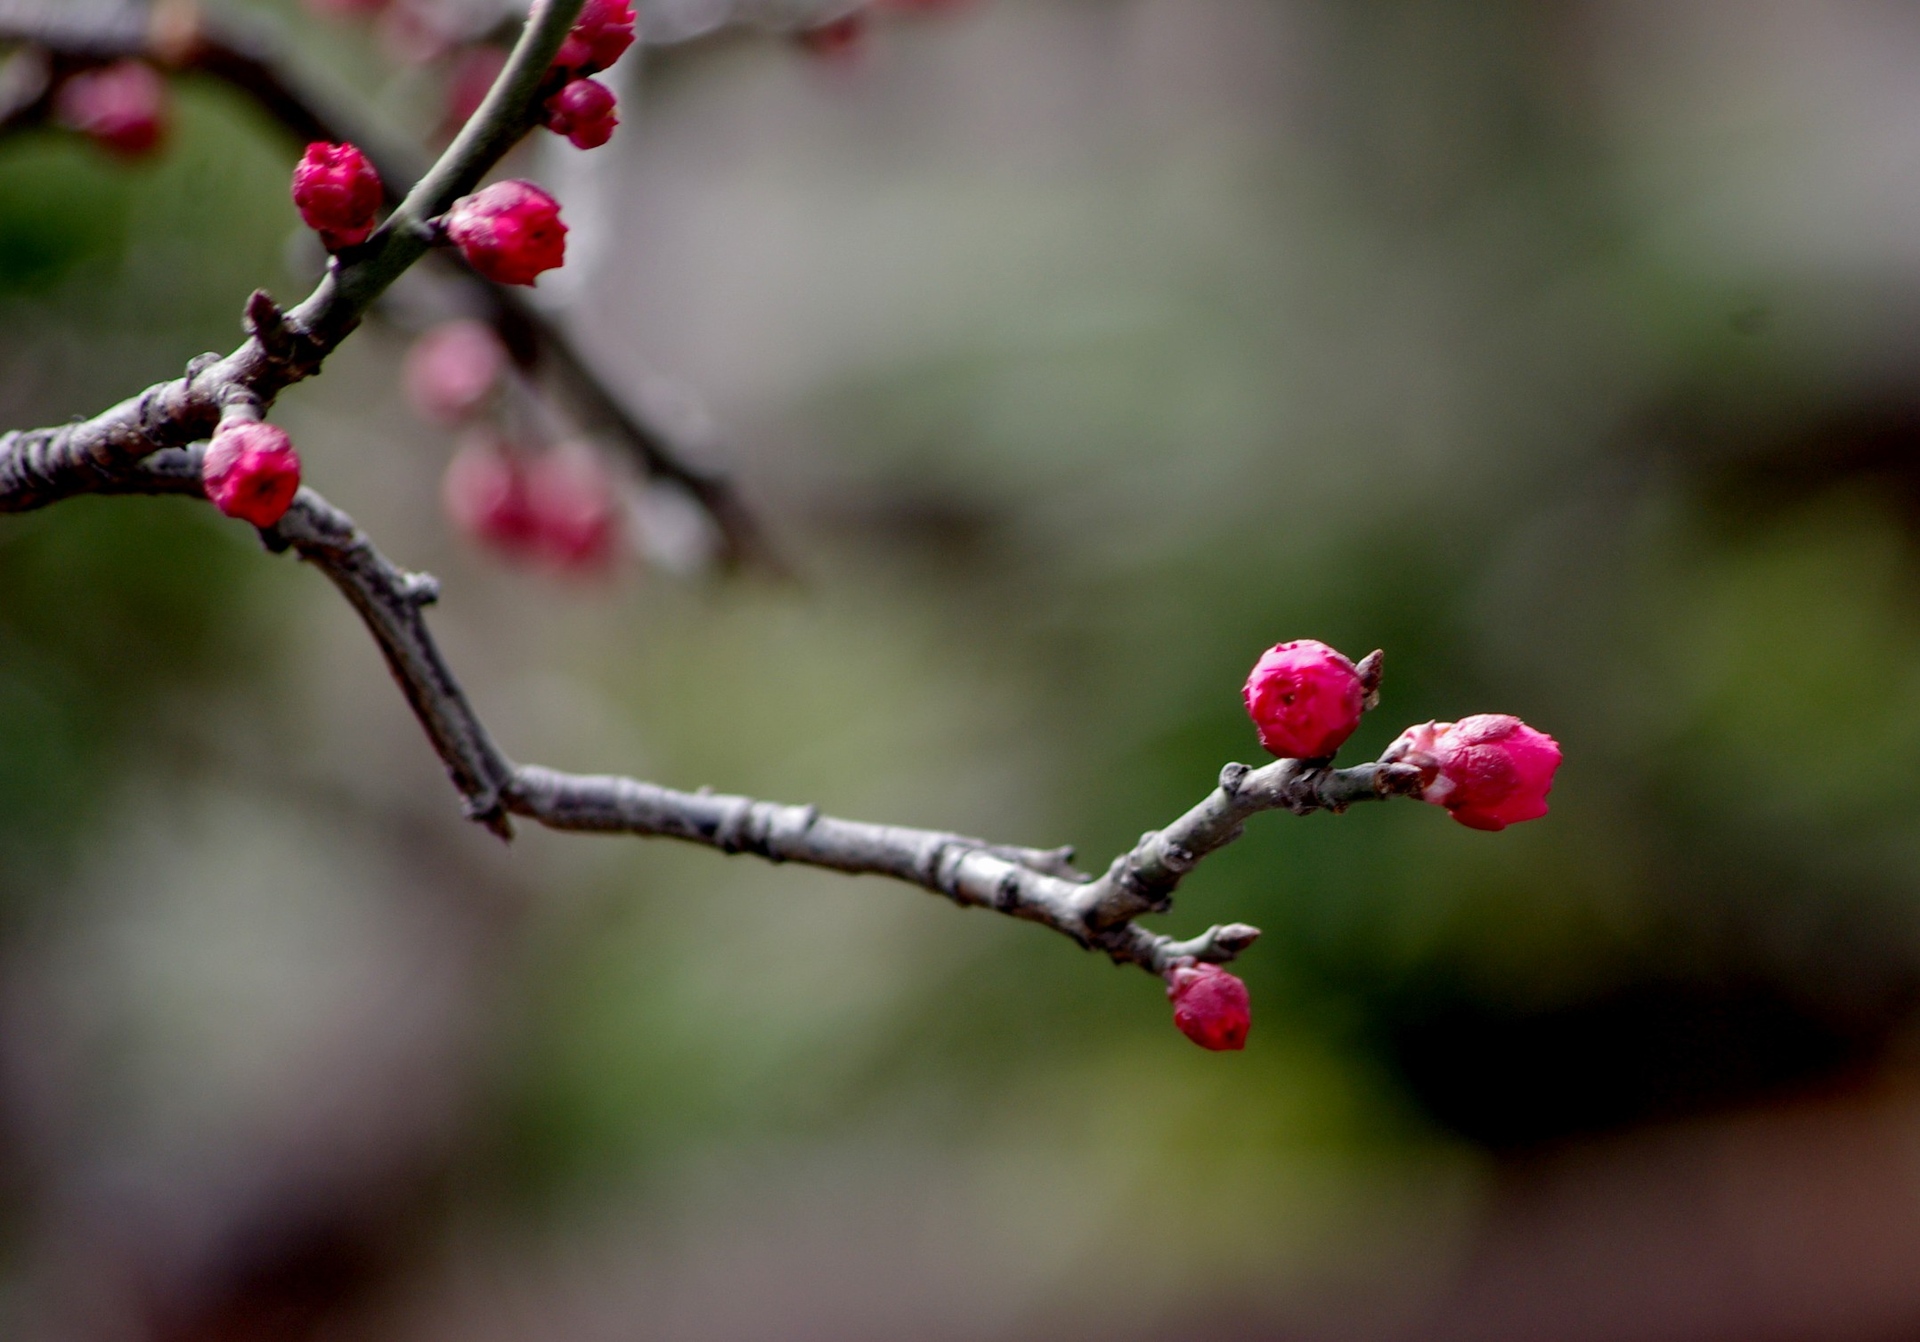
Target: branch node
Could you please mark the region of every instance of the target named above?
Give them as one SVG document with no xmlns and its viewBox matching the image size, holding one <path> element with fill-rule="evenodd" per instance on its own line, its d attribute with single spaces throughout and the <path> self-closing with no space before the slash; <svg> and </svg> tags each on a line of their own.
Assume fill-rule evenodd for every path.
<svg viewBox="0 0 1920 1342">
<path fill-rule="evenodd" d="M 427 573 L 411 573 L 404 576 L 400 596 L 415 607 L 425 607 L 437 603 L 441 594 L 441 586 L 437 578 Z"/>
<path fill-rule="evenodd" d="M 1009 913 L 1019 905 L 1019 873 L 1017 868 L 1009 867 L 996 884 L 991 906 L 998 912 Z"/>
<path fill-rule="evenodd" d="M 1229 799 L 1236 797 L 1241 785 L 1251 771 L 1249 766 L 1237 762 L 1224 765 L 1219 777 L 1219 786 Z"/>
<path fill-rule="evenodd" d="M 256 289 L 247 300 L 242 324 L 247 333 L 257 340 L 269 356 L 279 361 L 287 361 L 292 357 L 294 346 L 294 334 L 288 326 L 285 314 L 275 300 L 264 289 Z"/>
<path fill-rule="evenodd" d="M 219 364 L 224 357 L 215 352 L 205 352 L 190 359 L 186 365 L 185 374 L 186 380 L 190 383 L 207 370 Z"/>
</svg>

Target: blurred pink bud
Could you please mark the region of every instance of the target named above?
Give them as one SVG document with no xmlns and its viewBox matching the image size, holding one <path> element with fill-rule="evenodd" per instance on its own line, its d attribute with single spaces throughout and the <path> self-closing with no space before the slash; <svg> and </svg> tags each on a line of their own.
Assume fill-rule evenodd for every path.
<svg viewBox="0 0 1920 1342">
<path fill-rule="evenodd" d="M 301 462 L 286 433 L 272 424 L 231 420 L 219 426 L 202 460 L 201 473 L 207 495 L 223 513 L 263 528 L 277 523 L 289 508 L 301 480 Z"/>
<path fill-rule="evenodd" d="M 618 553 L 622 531 L 617 486 L 596 452 L 582 444 L 561 444 L 534 460 L 528 473 L 528 499 L 540 551 L 561 570 L 583 575 L 607 572 Z"/>
<path fill-rule="evenodd" d="M 424 420 L 447 426 L 458 425 L 485 404 L 506 368 L 508 353 L 491 326 L 477 320 L 463 319 L 441 323 L 417 338 L 406 356 L 402 379 L 409 404 Z"/>
<path fill-rule="evenodd" d="M 310 143 L 293 173 L 291 194 L 305 224 L 317 232 L 329 251 L 362 243 L 373 232 L 383 197 L 382 183 L 370 160 L 353 144 Z"/>
<path fill-rule="evenodd" d="M 1258 729 L 1260 742 L 1270 753 L 1283 758 L 1319 759 L 1332 756 L 1359 725 L 1366 695 L 1354 663 L 1325 644 L 1309 639 L 1278 644 L 1261 655 L 1244 686 L 1243 697 L 1248 713 Z"/>
<path fill-rule="evenodd" d="M 164 80 L 153 68 L 138 60 L 122 60 L 109 65 L 76 73 L 62 83 L 55 96 L 55 118 L 61 124 L 86 135 L 113 152 L 132 159 L 155 151 L 165 139 L 168 126 L 168 91 Z"/>
<path fill-rule="evenodd" d="M 1563 756 L 1557 741 L 1508 714 L 1483 714 L 1466 717 L 1456 723 L 1432 722 L 1407 729 L 1382 756 L 1384 761 L 1409 763 L 1421 767 L 1429 779 L 1420 794 L 1423 800 L 1447 808 L 1456 820 L 1471 828 L 1498 832 L 1513 823 L 1539 818 L 1549 811 L 1546 799 Z"/>
<path fill-rule="evenodd" d="M 556 57 L 554 67 L 583 75 L 611 68 L 635 41 L 636 18 L 630 0 L 586 0 L 578 18 Z"/>
<path fill-rule="evenodd" d="M 803 49 L 823 60 L 845 63 L 856 61 L 864 55 L 869 34 L 869 17 L 866 10 L 860 8 L 822 25 L 798 31 L 794 36 Z"/>
<path fill-rule="evenodd" d="M 1167 973 L 1168 995 L 1174 1006 L 1174 1023 L 1192 1042 L 1213 1051 L 1234 1051 L 1243 1049 L 1250 1026 L 1250 999 L 1243 981 L 1216 965 L 1202 964 L 1176 967 Z"/>
<path fill-rule="evenodd" d="M 507 52 L 501 47 L 490 44 L 478 44 L 463 48 L 456 57 L 448 79 L 443 133 L 450 135 L 458 132 L 479 108 L 506 64 Z"/>
<path fill-rule="evenodd" d="M 518 456 L 494 433 L 476 433 L 467 439 L 449 463 L 442 480 L 442 505 L 455 527 L 476 542 L 510 555 L 523 555 L 532 547 L 537 529 L 529 501 L 526 468 Z"/>
<path fill-rule="evenodd" d="M 563 265 L 567 227 L 560 219 L 558 202 L 537 186 L 523 180 L 500 181 L 456 202 L 445 218 L 445 232 L 474 270 L 486 278 L 502 284 L 532 285 L 540 273 Z"/>
<path fill-rule="evenodd" d="M 548 128 L 556 133 L 565 135 L 575 147 L 585 150 L 599 147 L 607 143 L 619 123 L 615 112 L 616 100 L 614 94 L 603 85 L 591 79 L 573 79 L 546 101 Z"/>
<path fill-rule="evenodd" d="M 304 6 L 310 11 L 325 17 L 344 17 L 376 14 L 385 8 L 390 0 L 304 0 Z"/>
</svg>

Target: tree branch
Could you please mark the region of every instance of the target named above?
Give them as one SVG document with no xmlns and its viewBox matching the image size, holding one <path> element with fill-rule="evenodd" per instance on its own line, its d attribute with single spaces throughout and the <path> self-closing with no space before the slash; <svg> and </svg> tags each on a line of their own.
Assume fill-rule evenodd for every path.
<svg viewBox="0 0 1920 1342">
<path fill-rule="evenodd" d="M 166 21 L 167 8 L 122 0 L 76 5 L 72 0 L 0 0 L 0 40 L 30 44 L 14 56 L 12 89 L 0 78 L 0 132 L 44 122 L 57 74 L 72 66 L 138 56 L 219 79 L 241 92 L 299 141 L 353 142 L 366 153 L 380 175 L 390 205 L 397 207 L 428 170 L 419 151 L 397 142 L 340 98 L 332 97 L 305 79 L 270 26 L 175 4 L 175 21 Z M 592 371 L 567 333 L 523 297 L 476 274 L 449 253 L 444 270 L 475 293 L 516 361 L 529 371 L 548 364 L 585 415 L 620 440 L 649 479 L 670 482 L 689 493 L 709 516 L 719 537 L 720 560 L 727 568 L 750 564 L 778 574 L 786 568 L 726 475 L 690 460 L 671 433 L 619 397 Z"/>
<path fill-rule="evenodd" d="M 1237 839 L 1251 816 L 1273 809 L 1305 814 L 1418 791 L 1421 771 L 1410 765 L 1378 762 L 1337 770 L 1322 762 L 1280 760 L 1258 769 L 1230 763 L 1213 793 L 1165 829 L 1149 833 L 1095 881 L 1074 869 L 1072 849 L 1030 849 L 946 832 L 854 821 L 823 815 L 817 809 L 703 791 L 687 792 L 620 776 L 583 776 L 512 762 L 496 746 L 437 647 L 422 612 L 439 594 L 433 578 L 406 572 L 386 559 L 344 513 L 304 487 L 284 519 L 261 534 L 271 549 L 291 549 L 329 578 L 361 617 L 474 820 L 509 839 L 513 814 L 557 830 L 672 838 L 736 854 L 904 881 L 968 907 L 983 907 L 1050 927 L 1085 947 L 1158 974 L 1181 960 L 1229 963 L 1254 942 L 1259 930 L 1243 924 L 1218 925 L 1185 942 L 1138 926 L 1137 916 L 1167 911 L 1178 883 L 1202 858 Z M 204 496 L 197 449 L 162 453 L 99 483 L 96 493 Z"/>
<path fill-rule="evenodd" d="M 1326 761 L 1282 760 L 1259 769 L 1229 764 L 1213 793 L 1163 830 L 1149 833 L 1096 880 L 1075 871 L 1070 849 L 1042 850 L 997 844 L 958 834 L 838 819 L 806 807 L 703 792 L 688 793 L 624 777 L 574 775 L 513 762 L 496 746 L 437 647 L 422 613 L 439 590 L 432 578 L 403 571 L 381 555 L 346 515 L 303 487 L 283 519 L 260 534 L 270 549 L 291 549 L 330 579 L 360 615 L 474 820 L 507 839 L 514 814 L 556 829 L 675 838 L 720 850 L 909 882 L 968 907 L 983 907 L 1050 927 L 1083 946 L 1158 974 L 1185 961 L 1230 962 L 1258 937 L 1257 928 L 1228 923 L 1183 942 L 1138 926 L 1138 916 L 1167 910 L 1179 882 L 1199 861 L 1239 837 L 1248 818 L 1265 810 L 1339 810 L 1354 802 L 1410 794 L 1421 785 L 1419 768 L 1385 761 L 1337 771 Z M 288 384 L 313 374 L 392 280 L 426 253 L 426 224 L 470 189 L 531 122 L 533 96 L 583 0 L 539 0 L 500 80 L 461 135 L 366 243 L 337 256 L 316 292 L 289 313 L 259 292 L 246 305 L 249 340 L 231 355 L 195 359 L 182 379 L 157 386 L 88 421 L 0 436 L 0 512 L 27 511 L 79 493 L 203 495 L 200 449 L 186 446 L 211 432 L 225 407 L 243 401 L 262 409 Z M 1369 696 L 1379 677 L 1378 653 L 1360 667 Z"/>
<path fill-rule="evenodd" d="M 533 121 L 533 97 L 584 0 L 535 0 L 529 21 L 486 101 L 435 165 L 365 243 L 334 255 L 317 289 L 293 311 L 284 313 L 260 292 L 248 304 L 250 338 L 229 356 L 204 355 L 190 363 L 184 378 L 154 386 L 93 418 L 53 428 L 11 432 L 0 437 L 0 511 L 19 511 L 101 483 L 150 453 L 209 437 L 227 406 L 249 400 L 265 410 L 285 387 L 316 373 L 327 356 L 359 323 L 372 303 L 429 249 L 426 225 L 470 190 Z"/>
</svg>

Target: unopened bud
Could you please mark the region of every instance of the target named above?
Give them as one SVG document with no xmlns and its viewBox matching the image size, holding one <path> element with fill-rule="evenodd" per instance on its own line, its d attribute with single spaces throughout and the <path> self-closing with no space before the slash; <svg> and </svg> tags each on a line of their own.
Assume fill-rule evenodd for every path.
<svg viewBox="0 0 1920 1342">
<path fill-rule="evenodd" d="M 1168 995 L 1174 1007 L 1174 1023 L 1190 1040 L 1211 1051 L 1243 1050 L 1250 1025 L 1250 999 L 1243 981 L 1216 965 L 1203 963 L 1176 967 L 1167 973 Z"/>
<path fill-rule="evenodd" d="M 1407 729 L 1382 756 L 1384 762 L 1412 764 L 1422 769 L 1426 782 L 1419 796 L 1427 802 L 1445 807 L 1457 821 L 1472 828 L 1497 832 L 1514 823 L 1539 818 L 1549 810 L 1546 800 L 1563 755 L 1556 740 L 1508 714 L 1481 714 L 1450 722 L 1430 722 Z"/>
<path fill-rule="evenodd" d="M 217 430 L 202 460 L 201 473 L 207 496 L 221 512 L 263 528 L 276 524 L 287 511 L 301 483 L 301 462 L 286 432 L 268 422 L 226 421 Z"/>
<path fill-rule="evenodd" d="M 1353 662 L 1324 643 L 1308 639 L 1278 644 L 1260 656 L 1243 689 L 1244 702 L 1264 748 L 1280 758 L 1318 759 L 1331 757 L 1359 725 L 1367 693 Z"/>
<path fill-rule="evenodd" d="M 445 217 L 446 237 L 456 245 L 470 266 L 483 277 L 503 284 L 532 285 L 540 273 L 563 265 L 567 227 L 560 219 L 558 202 L 531 182 L 510 180 L 495 183 L 457 202 Z"/>
</svg>

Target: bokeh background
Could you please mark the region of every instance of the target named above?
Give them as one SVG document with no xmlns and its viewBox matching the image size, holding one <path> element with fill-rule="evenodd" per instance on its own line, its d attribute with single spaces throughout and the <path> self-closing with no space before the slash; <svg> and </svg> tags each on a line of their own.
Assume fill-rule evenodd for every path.
<svg viewBox="0 0 1920 1342">
<path fill-rule="evenodd" d="M 710 37 L 626 62 L 622 130 L 591 156 L 544 137 L 511 165 L 565 198 L 575 251 L 539 291 L 622 393 L 704 405 L 712 441 L 799 576 L 727 578 L 634 559 L 609 583 L 568 582 L 482 554 L 441 519 L 438 482 L 453 440 L 412 420 L 395 381 L 406 335 L 376 322 L 281 405 L 315 485 L 446 592 L 433 623 L 504 748 L 517 758 L 817 804 L 831 812 L 1077 848 L 1095 868 L 1257 752 L 1237 688 L 1261 648 L 1289 636 L 1388 652 L 1384 702 L 1349 748 L 1365 759 L 1410 722 L 1510 710 L 1566 747 L 1550 817 L 1493 837 L 1414 804 L 1260 822 L 1186 884 L 1168 930 L 1242 918 L 1267 930 L 1243 965 L 1257 1019 L 1244 1055 L 1204 1055 L 1173 1031 L 1159 986 L 1036 930 L 892 886 L 627 840 L 524 834 L 510 850 L 469 827 L 369 641 L 324 581 L 186 501 L 83 500 L 0 523 L 0 1335 L 32 1339 L 683 1342 L 809 1339 L 1886 1339 L 1920 1334 L 1920 1053 L 1920 11 L 1881 0 L 992 0 L 879 25 L 859 59 L 823 59 L 764 31 Z M 0 141 L 0 421 L 22 427 L 95 410 L 232 341 L 249 290 L 301 291 L 287 176 L 299 147 L 226 88 L 184 79 L 167 153 L 132 167 L 54 129 Z M 366 30 L 264 2 L 309 65 L 415 135 L 435 125 L 440 71 L 397 65 Z"/>
</svg>

